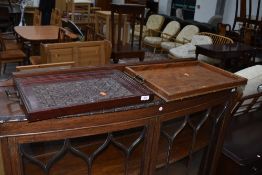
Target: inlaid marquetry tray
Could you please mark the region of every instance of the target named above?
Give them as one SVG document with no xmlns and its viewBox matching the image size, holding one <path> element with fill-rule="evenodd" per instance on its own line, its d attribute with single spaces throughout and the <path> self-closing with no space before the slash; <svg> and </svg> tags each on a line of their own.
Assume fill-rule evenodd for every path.
<svg viewBox="0 0 262 175">
<path fill-rule="evenodd" d="M 27 112 L 29 121 L 34 121 L 76 114 L 112 108 L 141 103 L 145 103 L 153 100 L 153 93 L 145 87 L 122 72 L 117 70 L 98 70 L 94 71 L 61 73 L 55 74 L 37 75 L 17 77 L 14 78 L 15 83 Z"/>
<path fill-rule="evenodd" d="M 144 65 L 132 66 L 126 67 L 126 72 L 132 76 L 137 78 L 153 91 L 166 101 L 171 101 L 184 98 L 189 97 L 200 95 L 231 88 L 244 84 L 247 80 L 243 78 L 231 73 L 207 64 L 196 61 L 186 61 L 188 62 L 170 63 Z"/>
</svg>

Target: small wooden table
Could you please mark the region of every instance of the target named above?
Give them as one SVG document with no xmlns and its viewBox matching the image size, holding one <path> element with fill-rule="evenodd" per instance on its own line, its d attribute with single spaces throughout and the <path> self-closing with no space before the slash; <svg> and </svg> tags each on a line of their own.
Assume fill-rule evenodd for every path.
<svg viewBox="0 0 262 175">
<path fill-rule="evenodd" d="M 25 40 L 30 41 L 42 42 L 43 41 L 54 41 L 58 40 L 58 35 L 59 27 L 57 26 L 16 26 L 14 29 L 17 34 L 22 38 Z"/>
<path fill-rule="evenodd" d="M 17 34 L 24 40 L 26 41 L 30 41 L 32 45 L 33 53 L 37 53 L 37 49 L 39 52 L 39 47 L 40 43 L 44 42 L 48 43 L 53 42 L 57 42 L 58 40 L 58 36 L 59 28 L 58 26 L 54 26 L 50 25 L 48 26 L 16 26 L 14 29 Z M 71 38 L 77 38 L 77 35 L 73 34 L 74 33 L 70 33 L 67 35 Z"/>
<path fill-rule="evenodd" d="M 111 30 L 112 30 L 111 23 L 111 11 L 96 11 L 95 16 L 95 32 L 100 34 L 104 31 L 101 32 L 102 29 L 103 31 L 103 27 L 105 24 L 105 39 L 112 41 Z M 127 20 L 127 16 L 125 15 L 123 15 L 124 25 L 125 23 L 122 36 L 123 38 L 123 42 L 126 43 L 128 39 L 128 31 Z M 115 13 L 116 17 L 118 16 L 117 12 L 116 14 Z M 118 21 L 116 18 L 115 21 Z"/>
<path fill-rule="evenodd" d="M 226 44 L 216 45 L 212 44 L 206 45 L 200 45 L 196 46 L 196 59 L 198 59 L 198 55 L 200 54 L 214 58 L 220 59 L 221 60 L 220 67 L 223 68 L 227 68 L 228 66 L 227 62 L 230 60 L 235 59 L 241 59 L 239 58 L 248 59 L 249 64 L 253 62 L 256 54 L 256 50 L 254 47 L 241 43 L 237 43 L 239 42 L 232 44 Z"/>
</svg>

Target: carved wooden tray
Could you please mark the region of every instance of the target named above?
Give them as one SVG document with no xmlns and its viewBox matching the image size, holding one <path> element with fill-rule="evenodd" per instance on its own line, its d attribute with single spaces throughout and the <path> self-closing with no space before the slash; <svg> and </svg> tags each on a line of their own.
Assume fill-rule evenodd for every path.
<svg viewBox="0 0 262 175">
<path fill-rule="evenodd" d="M 166 101 L 172 101 L 178 99 L 205 94 L 216 91 L 233 88 L 246 83 L 246 79 L 210 65 L 196 61 L 188 61 L 186 62 L 157 64 L 147 65 L 132 66 L 126 67 L 126 72 L 131 75 L 135 77 L 144 83 L 148 87 Z"/>
<path fill-rule="evenodd" d="M 122 72 L 117 70 L 95 70 L 97 71 L 76 72 L 28 76 L 16 77 L 14 79 L 15 83 L 28 114 L 28 121 L 34 121 L 82 113 L 98 110 L 106 109 L 128 105 L 148 102 L 153 100 L 153 93 L 133 79 Z"/>
</svg>

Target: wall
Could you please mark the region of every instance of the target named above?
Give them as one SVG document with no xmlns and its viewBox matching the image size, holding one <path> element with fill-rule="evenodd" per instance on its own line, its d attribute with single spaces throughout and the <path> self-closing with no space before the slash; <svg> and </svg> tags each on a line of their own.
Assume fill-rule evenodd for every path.
<svg viewBox="0 0 262 175">
<path fill-rule="evenodd" d="M 216 6 L 217 0 L 197 0 L 196 3 L 196 7 L 194 20 L 202 22 L 208 22 L 208 21 L 211 17 L 215 15 Z M 172 0 L 159 0 L 159 13 L 164 14 L 170 15 L 171 9 Z M 198 4 L 200 8 L 197 8 Z"/>
<path fill-rule="evenodd" d="M 159 0 L 159 4 L 158 13 L 163 14 L 170 15 L 171 11 L 171 8 L 172 0 Z"/>
<path fill-rule="evenodd" d="M 208 21 L 211 17 L 215 15 L 216 6 L 217 0 L 197 0 L 196 2 L 196 6 L 194 20 L 201 22 L 208 22 Z M 233 0 L 229 0 L 227 1 L 231 1 Z"/>
</svg>

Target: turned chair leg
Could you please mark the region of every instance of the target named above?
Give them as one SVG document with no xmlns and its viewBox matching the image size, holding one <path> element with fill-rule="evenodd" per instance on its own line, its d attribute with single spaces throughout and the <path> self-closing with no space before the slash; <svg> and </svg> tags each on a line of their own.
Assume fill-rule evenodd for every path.
<svg viewBox="0 0 262 175">
<path fill-rule="evenodd" d="M 0 75 L 3 76 L 4 72 L 4 65 L 5 64 L 1 63 L 0 68 Z"/>
<path fill-rule="evenodd" d="M 6 70 L 7 63 L 6 65 L 6 63 L 2 64 L 4 65 L 3 70 L 3 74 L 5 74 Z"/>
</svg>

